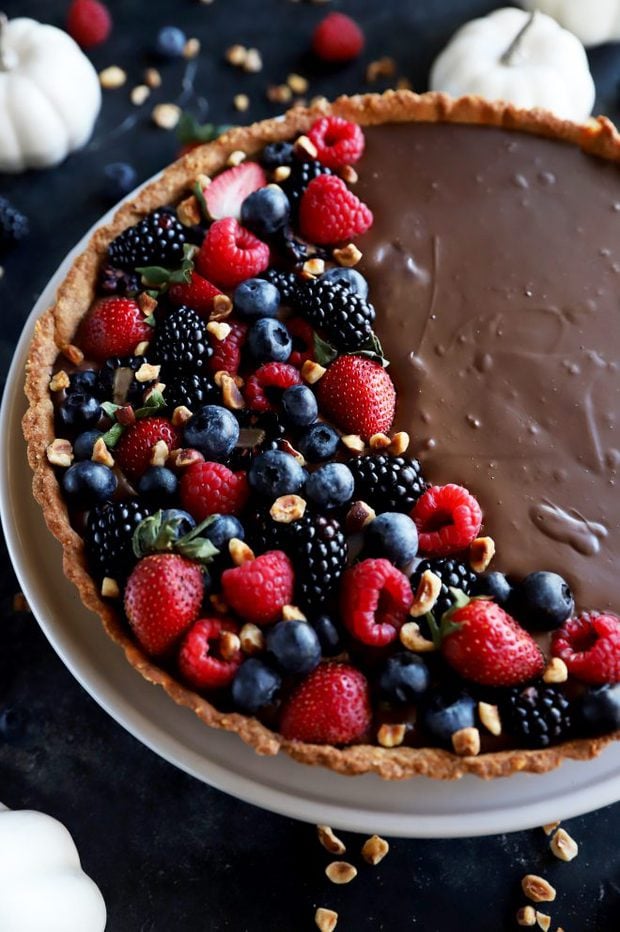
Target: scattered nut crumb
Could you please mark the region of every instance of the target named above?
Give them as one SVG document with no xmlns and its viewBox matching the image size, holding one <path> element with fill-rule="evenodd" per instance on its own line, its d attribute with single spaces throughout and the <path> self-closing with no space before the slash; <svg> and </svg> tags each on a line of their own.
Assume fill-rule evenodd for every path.
<svg viewBox="0 0 620 932">
<path fill-rule="evenodd" d="M 536 920 L 538 925 L 544 932 L 548 932 L 551 924 L 551 917 L 548 915 L 538 911 L 536 911 Z"/>
<path fill-rule="evenodd" d="M 363 859 L 370 865 L 375 866 L 382 861 L 389 851 L 389 844 L 386 840 L 375 834 L 366 840 L 362 847 L 361 852 Z"/>
<path fill-rule="evenodd" d="M 477 728 L 473 727 L 467 727 L 458 730 L 452 734 L 451 739 L 455 753 L 461 756 L 477 756 L 480 752 L 480 734 Z"/>
<path fill-rule="evenodd" d="M 568 669 L 566 664 L 560 657 L 554 657 L 548 663 L 543 673 L 543 681 L 546 683 L 562 683 L 567 681 L 568 677 Z"/>
<path fill-rule="evenodd" d="M 187 423 L 191 419 L 193 415 L 190 409 L 184 405 L 180 405 L 175 408 L 172 414 L 171 423 L 176 427 L 180 427 Z"/>
<path fill-rule="evenodd" d="M 70 383 L 70 379 L 66 371 L 60 370 L 52 376 L 49 385 L 50 391 L 55 392 L 63 390 L 69 387 Z"/>
<path fill-rule="evenodd" d="M 120 595 L 120 589 L 118 583 L 112 577 L 104 577 L 101 586 L 101 595 L 105 598 L 118 598 Z"/>
<path fill-rule="evenodd" d="M 558 828 L 550 842 L 550 848 L 553 854 L 562 861 L 568 862 L 577 857 L 579 849 L 576 841 L 562 828 Z"/>
<path fill-rule="evenodd" d="M 366 70 L 366 82 L 373 83 L 380 78 L 388 78 L 393 76 L 396 72 L 396 63 L 394 59 L 388 56 L 384 56 L 369 63 Z"/>
<path fill-rule="evenodd" d="M 180 222 L 185 226 L 191 227 L 199 224 L 202 218 L 199 202 L 195 195 L 191 195 L 179 203 L 177 207 L 177 216 Z"/>
<path fill-rule="evenodd" d="M 403 742 L 406 732 L 406 724 L 383 723 L 379 728 L 377 734 L 378 743 L 383 747 L 388 748 L 392 748 L 400 746 Z"/>
<path fill-rule="evenodd" d="M 270 509 L 270 515 L 273 520 L 279 523 L 288 524 L 304 516 L 307 505 L 306 501 L 298 495 L 294 494 L 287 494 L 276 499 Z"/>
<path fill-rule="evenodd" d="M 161 76 L 158 70 L 152 67 L 146 69 L 144 73 L 144 81 L 147 86 L 152 89 L 160 87 L 162 82 Z"/>
<path fill-rule="evenodd" d="M 308 384 L 314 384 L 320 380 L 326 372 L 326 368 L 311 360 L 306 360 L 303 364 L 301 370 L 301 375 L 304 381 Z"/>
<path fill-rule="evenodd" d="M 441 578 L 430 570 L 425 570 L 422 574 L 418 583 L 413 602 L 409 612 L 410 616 L 416 618 L 424 616 L 427 612 L 431 611 L 441 591 L 442 583 Z"/>
<path fill-rule="evenodd" d="M 405 431 L 400 431 L 395 433 L 387 449 L 387 452 L 395 456 L 399 456 L 406 452 L 409 446 L 410 440 L 409 434 Z"/>
<path fill-rule="evenodd" d="M 251 623 L 246 623 L 241 629 L 239 633 L 239 637 L 242 651 L 249 656 L 259 653 L 265 649 L 265 638 L 261 629 L 257 626 Z"/>
<path fill-rule="evenodd" d="M 225 53 L 225 58 L 228 63 L 236 67 L 242 67 L 246 59 L 248 50 L 242 45 L 236 44 L 227 49 Z"/>
<path fill-rule="evenodd" d="M 471 543 L 469 550 L 469 560 L 470 566 L 474 572 L 480 573 L 485 571 L 488 567 L 495 554 L 495 541 L 490 537 L 487 536 L 478 538 Z"/>
<path fill-rule="evenodd" d="M 305 77 L 295 73 L 290 73 L 287 78 L 287 83 L 291 90 L 295 94 L 304 94 L 308 91 L 309 83 Z"/>
<path fill-rule="evenodd" d="M 194 37 L 192 37 L 187 40 L 183 49 L 183 57 L 188 60 L 195 58 L 200 53 L 201 47 L 200 40 Z"/>
<path fill-rule="evenodd" d="M 165 441 L 159 440 L 153 447 L 150 462 L 151 465 L 156 466 L 164 466 L 168 458 L 170 451 Z"/>
<path fill-rule="evenodd" d="M 528 905 L 519 909 L 516 915 L 517 925 L 530 927 L 536 925 L 536 913 L 533 907 Z"/>
<path fill-rule="evenodd" d="M 399 639 L 405 648 L 415 653 L 419 653 L 432 652 L 438 650 L 433 641 L 426 638 L 422 635 L 419 624 L 416 621 L 403 624 L 399 632 Z"/>
<path fill-rule="evenodd" d="M 181 114 L 181 110 L 178 105 L 171 103 L 162 103 L 157 105 L 153 108 L 152 115 L 152 121 L 160 128 L 170 130 L 174 129 L 178 124 Z"/>
<path fill-rule="evenodd" d="M 282 621 L 307 621 L 307 617 L 296 605 L 284 605 L 282 609 Z"/>
<path fill-rule="evenodd" d="M 240 566 L 255 559 L 255 555 L 252 549 L 242 540 L 233 537 L 229 541 L 228 547 L 231 558 L 233 562 L 236 566 Z"/>
<path fill-rule="evenodd" d="M 386 450 L 390 446 L 391 440 L 385 433 L 380 432 L 372 435 L 369 440 L 369 445 L 371 449 L 377 451 Z"/>
<path fill-rule="evenodd" d="M 334 260 L 343 267 L 352 268 L 358 264 L 362 257 L 362 253 L 355 244 L 351 243 L 346 246 L 341 248 L 335 248 L 332 253 Z"/>
<path fill-rule="evenodd" d="M 329 880 L 335 884 L 346 884 L 353 880 L 357 875 L 357 869 L 350 863 L 342 861 L 333 861 L 326 867 L 325 872 Z"/>
<path fill-rule="evenodd" d="M 338 921 L 338 913 L 330 909 L 319 907 L 315 913 L 315 924 L 321 932 L 334 932 Z"/>
<path fill-rule="evenodd" d="M 291 174 L 291 167 L 286 165 L 282 165 L 277 167 L 274 171 L 273 175 L 274 181 L 279 182 L 285 181 Z"/>
<path fill-rule="evenodd" d="M 375 519 L 376 513 L 368 504 L 362 501 L 355 501 L 350 506 L 345 519 L 345 528 L 348 534 L 360 533 L 369 523 Z"/>
<path fill-rule="evenodd" d="M 225 340 L 229 335 L 232 329 L 229 323 L 217 321 L 210 321 L 207 325 L 207 331 L 218 341 Z"/>
<path fill-rule="evenodd" d="M 292 98 L 292 91 L 285 83 L 280 85 L 270 85 L 267 87 L 266 94 L 268 100 L 273 103 L 289 103 Z"/>
<path fill-rule="evenodd" d="M 125 84 L 127 79 L 127 74 L 122 68 L 113 65 L 102 70 L 99 74 L 100 85 L 107 90 L 115 89 L 119 88 Z"/>
<path fill-rule="evenodd" d="M 478 713 L 480 720 L 490 733 L 498 737 L 502 732 L 502 726 L 499 714 L 498 706 L 482 701 L 478 703 Z"/>
<path fill-rule="evenodd" d="M 69 440 L 59 438 L 52 441 L 46 448 L 46 456 L 50 464 L 65 468 L 71 466 L 74 457 L 72 445 Z"/>
<path fill-rule="evenodd" d="M 229 610 L 229 606 L 228 605 L 221 594 L 216 593 L 209 596 L 209 601 L 213 609 L 220 614 L 227 614 Z"/>
<path fill-rule="evenodd" d="M 92 457 L 92 461 L 96 462 L 111 468 L 114 466 L 114 459 L 107 447 L 103 438 L 104 437 L 98 437 L 93 446 Z"/>
<path fill-rule="evenodd" d="M 355 168 L 351 165 L 345 165 L 339 170 L 339 174 L 343 181 L 344 181 L 348 184 L 355 184 L 359 180 L 359 176 Z"/>
<path fill-rule="evenodd" d="M 245 152 L 241 150 L 236 150 L 231 152 L 227 160 L 227 165 L 234 167 L 239 165 L 246 160 L 247 156 Z"/>
<path fill-rule="evenodd" d="M 244 112 L 248 110 L 250 105 L 250 97 L 246 94 L 236 94 L 233 99 L 233 103 L 236 110 L 240 112 Z"/>
<path fill-rule="evenodd" d="M 148 388 L 144 395 L 144 400 L 145 402 L 156 393 L 162 394 L 165 391 L 166 384 L 158 381 Z M 118 418 L 118 411 L 117 413 L 117 420 Z"/>
<path fill-rule="evenodd" d="M 397 90 L 411 90 L 413 86 L 411 82 L 406 76 L 402 76 L 397 79 L 395 86 Z"/>
<path fill-rule="evenodd" d="M 161 365 L 150 364 L 145 362 L 138 369 L 135 374 L 136 381 L 143 383 L 153 381 L 158 379 L 161 371 Z"/>
<path fill-rule="evenodd" d="M 555 900 L 556 896 L 556 890 L 550 885 L 548 881 L 539 875 L 528 874 L 523 877 L 521 884 L 523 891 L 527 897 L 535 903 L 544 902 L 551 902 Z"/>
<path fill-rule="evenodd" d="M 320 843 L 330 854 L 341 855 L 346 852 L 346 847 L 342 840 L 336 836 L 331 827 L 326 825 L 317 825 L 317 831 L 318 839 Z"/>
<path fill-rule="evenodd" d="M 302 268 L 302 277 L 306 279 L 312 279 L 323 274 L 325 270 L 325 263 L 323 259 L 314 257 L 305 261 Z"/>
<path fill-rule="evenodd" d="M 346 448 L 353 452 L 363 453 L 366 449 L 366 445 L 363 439 L 360 435 L 351 434 L 341 435 L 341 441 Z"/>
<path fill-rule="evenodd" d="M 296 153 L 308 156 L 312 159 L 316 159 L 318 154 L 316 147 L 307 135 L 300 135 L 295 142 L 294 147 Z"/>
<path fill-rule="evenodd" d="M 249 73 L 257 73 L 261 71 L 263 66 L 262 57 L 258 49 L 254 48 L 248 48 L 242 66 L 243 70 Z"/>
<path fill-rule="evenodd" d="M 150 95 L 150 88 L 145 84 L 135 86 L 131 91 L 130 96 L 131 103 L 137 106 L 143 105 Z"/>
<path fill-rule="evenodd" d="M 241 648 L 240 638 L 234 633 L 229 631 L 221 631 L 219 638 L 219 650 L 221 655 L 224 660 L 230 660 L 237 655 Z"/>
</svg>

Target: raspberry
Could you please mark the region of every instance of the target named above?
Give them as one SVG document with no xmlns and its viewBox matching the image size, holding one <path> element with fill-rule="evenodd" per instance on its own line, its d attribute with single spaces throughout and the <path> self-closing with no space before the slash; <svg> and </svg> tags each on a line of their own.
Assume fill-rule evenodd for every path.
<svg viewBox="0 0 620 932">
<path fill-rule="evenodd" d="M 267 625 L 280 620 L 283 605 L 292 604 L 294 589 L 294 578 L 293 569 L 289 559 L 282 551 L 271 551 L 239 566 L 222 572 L 221 582 L 224 599 L 241 619 L 261 625 Z"/>
<path fill-rule="evenodd" d="M 326 245 L 347 241 L 366 232 L 373 223 L 373 215 L 369 208 L 354 194 L 349 190 L 342 179 L 332 175 L 321 175 L 310 182 L 301 200 L 299 217 L 301 234 L 304 238 L 317 244 Z"/>
<path fill-rule="evenodd" d="M 245 471 L 234 473 L 220 462 L 196 462 L 183 471 L 180 484 L 180 497 L 182 505 L 199 523 L 212 514 L 225 514 L 240 515 L 247 502 L 249 492 Z"/>
<path fill-rule="evenodd" d="M 385 646 L 395 640 L 399 630 L 408 618 L 407 614 L 413 602 L 413 595 L 408 578 L 387 560 L 382 558 L 365 560 L 351 567 L 344 573 L 341 586 L 341 614 L 345 625 L 355 638 L 365 644 L 377 647 Z"/>
<path fill-rule="evenodd" d="M 324 61 L 342 63 L 350 61 L 358 57 L 363 49 L 365 41 L 363 32 L 355 21 L 344 14 L 334 12 L 329 14 L 319 23 L 314 32 L 312 40 L 312 48 L 315 54 Z"/>
<path fill-rule="evenodd" d="M 104 42 L 111 32 L 112 22 L 108 8 L 98 0 L 74 0 L 69 9 L 67 17 L 67 33 L 83 48 L 90 48 Z"/>
<path fill-rule="evenodd" d="M 293 349 L 289 358 L 288 363 L 296 368 L 300 369 L 306 361 L 314 359 L 314 331 L 311 325 L 302 318 L 294 317 L 286 320 L 286 325 L 293 342 Z"/>
<path fill-rule="evenodd" d="M 272 362 L 263 365 L 247 380 L 245 388 L 245 398 L 248 405 L 251 410 L 261 413 L 277 410 L 277 399 L 285 389 L 303 383 L 298 370 L 292 364 Z"/>
<path fill-rule="evenodd" d="M 242 226 L 233 218 L 226 218 L 214 222 L 209 229 L 196 258 L 197 267 L 200 274 L 219 285 L 231 288 L 247 279 L 258 275 L 268 267 L 270 255 L 269 247 Z"/>
<path fill-rule="evenodd" d="M 418 529 L 420 553 L 430 556 L 447 556 L 462 550 L 469 546 L 476 537 L 481 527 L 482 514 L 479 502 L 464 488 L 454 484 L 443 486 L 433 486 L 426 490 L 418 500 L 411 513 Z"/>
<path fill-rule="evenodd" d="M 131 355 L 139 343 L 152 337 L 153 330 L 147 323 L 138 305 L 133 299 L 119 297 L 103 298 L 97 302 L 81 326 L 78 339 L 86 357 L 102 362 L 109 357 Z"/>
<path fill-rule="evenodd" d="M 233 651 L 232 656 L 222 656 L 222 633 L 238 634 L 239 628 L 230 618 L 209 618 L 198 619 L 185 635 L 179 651 L 178 662 L 180 672 L 186 683 L 199 690 L 216 690 L 229 686 L 243 660 L 243 656 L 240 650 Z"/>
<path fill-rule="evenodd" d="M 281 185 L 287 196 L 291 207 L 291 215 L 293 219 L 297 218 L 300 202 L 308 186 L 312 180 L 322 175 L 331 175 L 333 171 L 315 159 L 303 161 L 295 159 L 291 167 L 291 172 L 288 178 Z"/>
<path fill-rule="evenodd" d="M 163 440 L 167 445 L 169 450 L 177 448 L 179 444 L 179 435 L 176 429 L 166 418 L 153 416 L 141 419 L 125 430 L 115 449 L 115 458 L 117 463 L 131 481 L 135 481 L 143 474 L 150 464 L 153 448 L 158 441 Z"/>
<path fill-rule="evenodd" d="M 346 165 L 352 165 L 360 159 L 363 153 L 365 144 L 364 135 L 360 126 L 342 118 L 334 116 L 329 116 L 318 119 L 307 134 L 317 149 L 317 158 L 323 164 L 333 169 L 337 169 Z"/>
<path fill-rule="evenodd" d="M 239 322 L 230 322 L 231 331 L 224 340 L 213 340 L 213 354 L 209 361 L 210 370 L 214 374 L 219 371 L 225 371 L 233 375 L 238 374 L 241 358 L 241 351 L 244 344 L 248 328 L 247 324 Z"/>
<path fill-rule="evenodd" d="M 372 716 L 368 683 L 363 674 L 352 666 L 340 663 L 327 663 L 319 666 L 295 689 L 283 706 L 280 723 L 280 732 L 287 739 L 317 744 L 346 745 L 363 740 L 370 728 Z"/>
<path fill-rule="evenodd" d="M 610 613 L 601 613 L 591 612 L 568 621 L 553 634 L 551 648 L 553 655 L 559 657 L 566 663 L 569 673 L 579 680 L 592 685 L 620 682 L 620 618 Z"/>
</svg>

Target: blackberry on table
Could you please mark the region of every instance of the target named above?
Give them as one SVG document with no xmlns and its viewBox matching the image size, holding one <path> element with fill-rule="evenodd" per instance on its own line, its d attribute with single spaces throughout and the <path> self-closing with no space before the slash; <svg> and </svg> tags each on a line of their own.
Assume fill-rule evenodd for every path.
<svg viewBox="0 0 620 932">
<path fill-rule="evenodd" d="M 457 588 L 466 594 L 470 593 L 476 582 L 477 576 L 467 565 L 454 559 L 446 558 L 424 559 L 419 563 L 411 577 L 412 587 L 415 590 L 424 571 L 429 570 L 439 577 L 442 583 L 440 592 L 432 611 L 435 618 L 439 621 L 444 613 L 452 607 L 454 600 L 449 590 L 451 588 Z"/>
<path fill-rule="evenodd" d="M 295 160 L 291 166 L 291 172 L 288 178 L 281 183 L 282 188 L 288 197 L 291 207 L 291 216 L 295 215 L 304 192 L 313 179 L 323 174 L 333 174 L 332 170 L 315 160 L 309 160 L 303 161 Z"/>
<path fill-rule="evenodd" d="M 513 688 L 499 710 L 507 731 L 519 739 L 520 743 L 532 747 L 543 748 L 568 736 L 572 726 L 572 712 L 570 700 L 556 687 L 540 684 Z"/>
<path fill-rule="evenodd" d="M 170 208 L 162 208 L 154 211 L 138 223 L 124 231 L 111 242 L 108 248 L 108 255 L 112 265 L 119 268 L 133 270 L 139 267 L 156 265 L 175 268 L 180 266 L 183 259 L 183 246 L 186 241 L 185 229 Z"/>
<path fill-rule="evenodd" d="M 288 524 L 274 521 L 267 512 L 259 516 L 254 533 L 257 547 L 263 551 L 277 549 L 283 550 L 293 562 L 296 576 L 296 598 L 300 607 L 307 610 L 317 610 L 323 607 L 334 593 L 347 563 L 348 551 L 347 540 L 337 519 L 315 514 L 308 514 Z"/>
<path fill-rule="evenodd" d="M 29 231 L 29 223 L 28 218 L 16 208 L 4 197 L 0 197 L 0 249 L 10 246 L 26 236 Z"/>
<path fill-rule="evenodd" d="M 149 347 L 149 358 L 155 363 L 161 364 L 163 381 L 168 381 L 177 373 L 202 373 L 207 371 L 208 360 L 214 351 L 208 339 L 207 324 L 194 309 L 186 306 L 182 306 L 171 311 L 165 319 L 157 324 L 154 337 Z"/>
<path fill-rule="evenodd" d="M 169 382 L 166 386 L 164 393 L 165 401 L 170 412 L 180 406 L 186 406 L 190 411 L 195 412 L 204 405 L 211 403 L 217 403 L 220 399 L 219 391 L 210 377 L 206 374 L 191 373 L 186 375 L 180 375 Z"/>
<path fill-rule="evenodd" d="M 372 327 L 375 317 L 375 309 L 370 303 L 340 282 L 318 279 L 308 282 L 297 290 L 296 306 L 300 313 L 315 327 L 322 330 L 330 342 L 338 349 L 344 351 L 354 351 L 367 344 L 372 334 Z"/>
<path fill-rule="evenodd" d="M 141 402 L 145 390 L 150 386 L 151 382 L 140 382 L 135 379 L 135 372 L 148 360 L 143 356 L 131 356 L 127 357 L 111 357 L 106 360 L 98 373 L 96 394 L 102 400 L 108 400 L 118 404 L 136 404 Z"/>
<path fill-rule="evenodd" d="M 300 283 L 300 280 L 297 275 L 291 272 L 287 272 L 274 268 L 270 268 L 259 276 L 268 281 L 278 289 L 283 303 L 288 304 L 294 304 Z"/>
<path fill-rule="evenodd" d="M 388 454 L 370 454 L 352 458 L 347 464 L 353 474 L 355 482 L 355 499 L 366 502 L 378 513 L 389 511 L 400 511 L 408 513 L 426 488 L 426 484 L 422 476 L 420 463 L 414 459 L 392 456 Z"/>
<path fill-rule="evenodd" d="M 140 522 L 153 513 L 153 509 L 136 498 L 115 502 L 108 502 L 93 509 L 89 513 L 85 535 L 86 553 L 95 578 L 111 577 L 118 582 L 123 581 L 128 576 L 137 560 L 133 552 L 132 543 L 133 533 Z"/>
</svg>

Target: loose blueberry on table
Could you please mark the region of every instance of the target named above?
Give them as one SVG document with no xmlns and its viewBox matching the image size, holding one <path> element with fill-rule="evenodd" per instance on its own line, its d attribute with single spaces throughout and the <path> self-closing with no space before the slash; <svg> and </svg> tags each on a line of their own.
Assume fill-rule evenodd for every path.
<svg viewBox="0 0 620 932">
<path fill-rule="evenodd" d="M 372 225 L 373 215 L 342 180 L 364 152 L 362 129 L 340 118 L 323 117 L 308 132 L 309 143 L 269 143 L 260 158 L 222 171 L 206 188 L 193 188 L 179 205 L 164 205 L 112 240 L 98 280 L 100 293 L 75 338 L 85 362 L 75 366 L 59 360 L 50 385 L 55 407 L 57 437 L 48 451 L 103 598 L 117 599 L 129 629 L 145 654 L 219 707 L 258 716 L 288 739 L 341 746 L 359 742 L 441 748 L 472 754 L 510 748 L 545 747 L 568 738 L 604 733 L 620 727 L 620 619 L 610 613 L 575 614 L 572 594 L 562 576 L 536 569 L 521 581 L 486 569 L 495 550 L 492 538 L 481 536 L 483 516 L 477 498 L 460 485 L 429 486 L 417 461 L 406 456 L 408 437 L 391 433 L 398 399 L 373 326 L 376 316 L 366 280 L 355 268 L 354 239 Z M 181 38 L 164 29 L 158 38 L 159 54 L 172 56 Z"/>
</svg>

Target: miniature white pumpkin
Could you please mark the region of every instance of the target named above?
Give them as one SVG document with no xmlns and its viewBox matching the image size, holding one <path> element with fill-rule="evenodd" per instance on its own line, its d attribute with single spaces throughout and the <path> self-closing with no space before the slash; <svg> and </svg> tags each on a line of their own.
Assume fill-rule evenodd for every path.
<svg viewBox="0 0 620 932">
<path fill-rule="evenodd" d="M 4 932 L 104 932 L 106 921 L 106 907 L 98 887 L 82 870 L 77 849 L 68 831 L 60 822 L 40 812 L 6 810 L 0 804 L 0 929 Z"/>
<path fill-rule="evenodd" d="M 620 39 L 620 0 L 523 0 L 523 5 L 530 10 L 540 10 L 556 19 L 561 25 L 573 33 L 587 46 Z"/>
<path fill-rule="evenodd" d="M 24 17 L 8 21 L 3 16 L 0 20 L 0 171 L 15 172 L 57 164 L 73 150 L 83 146 L 90 136 L 101 105 L 101 91 L 95 69 L 70 36 L 61 30 Z"/>
<path fill-rule="evenodd" d="M 529 13 L 515 8 L 504 8 L 464 25 L 437 58 L 431 72 L 431 88 L 457 97 L 468 94 L 477 95 L 493 100 L 508 101 L 521 108 L 545 108 L 563 118 L 582 122 L 590 113 L 595 99 L 595 89 L 584 49 L 579 40 L 544 13 Z"/>
</svg>

